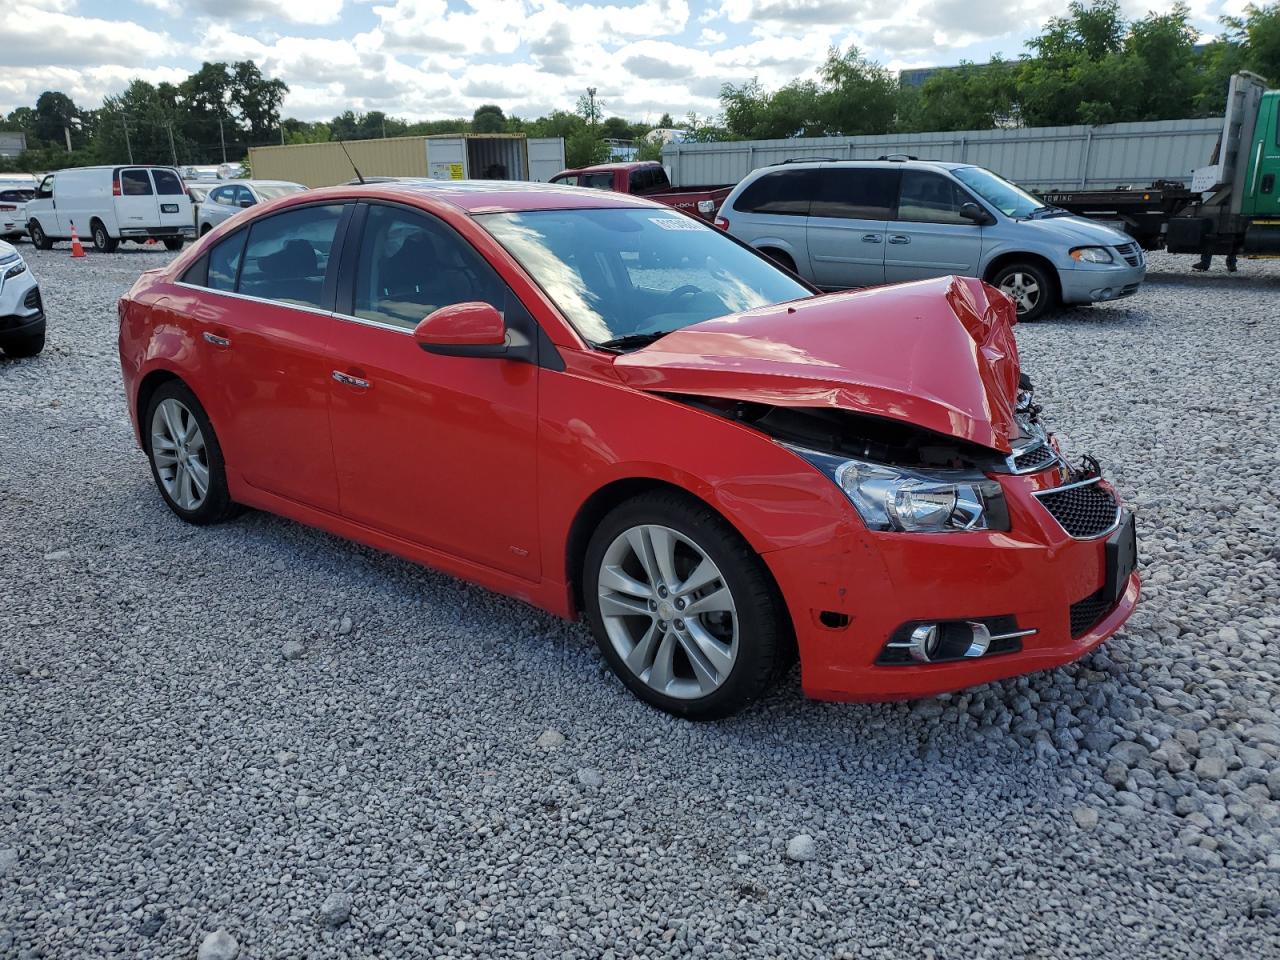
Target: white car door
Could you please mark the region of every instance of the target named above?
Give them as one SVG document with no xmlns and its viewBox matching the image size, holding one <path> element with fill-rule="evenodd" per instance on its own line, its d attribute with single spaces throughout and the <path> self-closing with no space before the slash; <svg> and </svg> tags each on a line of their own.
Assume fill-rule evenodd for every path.
<svg viewBox="0 0 1280 960">
<path fill-rule="evenodd" d="M 144 168 L 122 168 L 119 173 L 120 193 L 115 198 L 115 207 L 121 235 L 127 230 L 137 230 L 160 226 L 159 204 L 149 171 Z"/>
<path fill-rule="evenodd" d="M 168 229 L 179 230 L 190 227 L 192 220 L 191 201 L 175 169 L 154 168 L 150 171 L 154 186 L 158 205 L 158 219 L 155 225 Z"/>
</svg>

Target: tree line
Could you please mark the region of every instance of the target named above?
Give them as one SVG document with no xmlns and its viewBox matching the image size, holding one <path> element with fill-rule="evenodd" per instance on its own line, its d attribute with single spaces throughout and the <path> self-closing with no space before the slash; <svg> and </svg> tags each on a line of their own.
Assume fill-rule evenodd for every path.
<svg viewBox="0 0 1280 960">
<path fill-rule="evenodd" d="M 1243 68 L 1280 81 L 1280 2 L 1247 7 L 1243 16 L 1222 18 L 1223 33 L 1200 45 L 1186 6 L 1179 4 L 1167 13 L 1126 21 L 1116 0 L 1073 0 L 1065 15 L 1050 20 L 1019 57 L 936 69 L 920 84 L 907 83 L 854 48 L 830 50 L 815 79 L 797 80 L 770 91 L 757 80 L 721 86 L 719 116 L 701 118 L 691 112 L 679 123 L 666 113 L 653 125 L 608 115 L 591 90 L 580 98 L 574 111 L 559 110 L 535 119 L 507 116 L 498 105 L 482 105 L 470 117 L 414 122 L 380 112 L 344 111 L 328 121 L 313 122 L 280 116 L 288 85 L 264 75 L 254 62 L 206 63 L 179 84 L 136 79 L 120 94 L 106 97 L 100 109 L 82 108 L 58 90 L 42 92 L 34 106 L 17 108 L 0 121 L 0 129 L 25 132 L 29 149 L 0 168 L 36 171 L 96 163 L 144 163 L 205 164 L 244 160 L 249 146 L 416 135 L 505 132 L 565 139 L 567 164 L 578 167 L 608 159 L 610 139 L 641 142 L 640 158 L 659 159 L 661 144 L 641 139 L 652 128 L 682 127 L 691 140 L 763 139 L 1101 123 L 1214 116 L 1223 113 L 1228 77 Z"/>
</svg>

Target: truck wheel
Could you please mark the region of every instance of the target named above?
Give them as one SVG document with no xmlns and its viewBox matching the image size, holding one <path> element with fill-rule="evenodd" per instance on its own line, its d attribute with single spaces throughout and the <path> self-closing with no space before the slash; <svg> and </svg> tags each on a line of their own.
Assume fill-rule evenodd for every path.
<svg viewBox="0 0 1280 960">
<path fill-rule="evenodd" d="M 53 241 L 45 234 L 38 221 L 32 220 L 29 225 L 29 234 L 32 242 L 36 249 L 41 250 L 50 250 L 53 246 Z"/>
<path fill-rule="evenodd" d="M 993 276 L 990 283 L 1013 300 L 1017 310 L 1017 319 L 1022 322 L 1034 322 L 1056 307 L 1058 295 L 1055 279 L 1040 263 L 1029 261 L 1005 263 Z"/>
<path fill-rule="evenodd" d="M 113 253 L 117 249 L 119 241 L 111 237 L 102 222 L 94 219 L 91 223 L 92 238 L 95 250 L 101 253 Z"/>
<path fill-rule="evenodd" d="M 176 251 L 181 250 L 184 244 L 184 240 L 180 238 L 164 239 L 164 246 L 169 251 Z"/>
</svg>

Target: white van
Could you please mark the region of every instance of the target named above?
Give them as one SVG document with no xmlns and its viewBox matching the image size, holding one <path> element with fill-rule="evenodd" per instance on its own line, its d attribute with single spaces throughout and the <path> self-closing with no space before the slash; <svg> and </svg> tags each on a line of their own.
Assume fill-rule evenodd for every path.
<svg viewBox="0 0 1280 960">
<path fill-rule="evenodd" d="M 162 166 L 101 166 L 66 169 L 49 174 L 39 184 L 35 198 L 27 204 L 27 229 L 35 247 L 48 250 L 56 239 L 70 239 L 73 224 L 79 237 L 90 239 L 98 252 L 113 252 L 122 239 L 143 243 L 150 239 L 162 240 L 168 250 L 177 250 L 195 235 L 193 211 L 187 191 L 175 168 Z"/>
</svg>

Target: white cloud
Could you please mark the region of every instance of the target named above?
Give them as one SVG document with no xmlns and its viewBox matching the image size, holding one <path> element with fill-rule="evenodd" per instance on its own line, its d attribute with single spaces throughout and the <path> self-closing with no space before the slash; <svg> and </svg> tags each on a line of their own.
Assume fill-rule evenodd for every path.
<svg viewBox="0 0 1280 960">
<path fill-rule="evenodd" d="M 721 44 L 727 39 L 726 34 L 720 31 L 709 28 L 703 28 L 699 36 L 698 43 L 701 46 L 713 46 Z"/>
<path fill-rule="evenodd" d="M 137 64 L 172 52 L 173 44 L 165 34 L 154 32 L 128 20 L 105 20 L 70 15 L 34 5 L 24 0 L 6 8 L 0 20 L 0 48 L 3 52 L 6 75 L 13 67 L 35 66 L 95 66 L 107 64 Z"/>
</svg>

